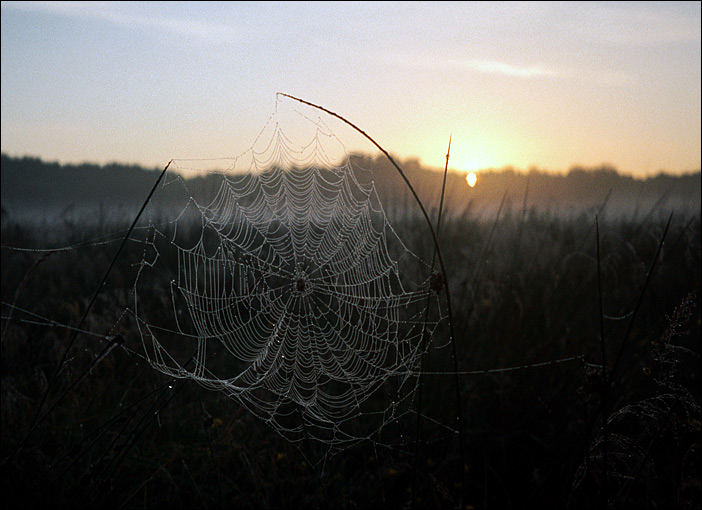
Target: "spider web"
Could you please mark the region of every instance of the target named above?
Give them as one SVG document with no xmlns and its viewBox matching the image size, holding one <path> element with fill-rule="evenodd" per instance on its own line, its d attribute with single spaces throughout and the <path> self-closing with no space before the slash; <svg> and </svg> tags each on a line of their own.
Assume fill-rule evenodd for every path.
<svg viewBox="0 0 702 510">
<path fill-rule="evenodd" d="M 373 182 L 327 125 L 295 110 L 284 114 L 276 110 L 250 150 L 233 159 L 175 160 L 175 171 L 151 202 L 148 234 L 134 289 L 134 310 L 147 359 L 154 368 L 171 377 L 191 379 L 207 388 L 227 394 L 292 442 L 310 441 L 332 452 L 366 438 L 377 442 L 382 429 L 412 409 L 422 357 L 437 326 L 446 318 L 438 294 L 430 288 L 431 266 L 410 249 L 390 223 Z"/>
</svg>

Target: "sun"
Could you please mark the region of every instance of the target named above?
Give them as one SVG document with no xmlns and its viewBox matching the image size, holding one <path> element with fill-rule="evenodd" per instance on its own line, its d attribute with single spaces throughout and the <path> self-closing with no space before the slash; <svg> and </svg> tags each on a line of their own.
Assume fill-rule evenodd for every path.
<svg viewBox="0 0 702 510">
<path fill-rule="evenodd" d="M 467 185 L 472 188 L 476 186 L 478 180 L 477 176 L 480 170 L 494 166 L 494 159 L 489 156 L 485 150 L 483 153 L 474 155 L 468 158 L 465 158 L 458 167 L 462 173 L 465 173 Z"/>
</svg>

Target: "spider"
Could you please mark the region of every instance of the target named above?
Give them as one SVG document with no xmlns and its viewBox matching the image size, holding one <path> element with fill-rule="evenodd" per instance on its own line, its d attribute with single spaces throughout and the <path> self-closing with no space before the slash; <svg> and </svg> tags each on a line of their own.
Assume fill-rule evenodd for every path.
<svg viewBox="0 0 702 510">
<path fill-rule="evenodd" d="M 306 283 L 305 279 L 301 277 L 296 280 L 296 290 L 299 292 L 304 292 L 306 287 Z"/>
</svg>

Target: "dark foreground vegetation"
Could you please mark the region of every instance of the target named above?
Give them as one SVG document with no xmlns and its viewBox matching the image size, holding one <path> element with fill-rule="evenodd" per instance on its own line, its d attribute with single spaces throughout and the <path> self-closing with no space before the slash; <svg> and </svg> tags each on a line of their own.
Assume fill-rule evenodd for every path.
<svg viewBox="0 0 702 510">
<path fill-rule="evenodd" d="M 84 326 L 66 353 L 72 331 L 64 326 L 76 326 L 116 250 L 116 242 L 79 244 L 117 230 L 114 224 L 68 220 L 39 223 L 20 222 L 5 216 L 2 227 L 2 501 L 10 508 L 32 507 L 173 508 L 700 508 L 702 501 L 700 338 L 701 231 L 700 212 L 674 214 L 666 232 L 672 207 L 660 207 L 641 217 L 607 216 L 606 206 L 599 211 L 599 237 L 594 210 L 565 217 L 527 206 L 479 219 L 466 210 L 448 217 L 441 231 L 454 310 L 461 402 L 456 404 L 453 374 L 427 375 L 423 377 L 421 420 L 413 415 L 383 432 L 396 437 L 371 438 L 335 455 L 313 469 L 304 457 L 314 458 L 314 445 L 300 445 L 301 452 L 231 399 L 187 381 L 169 379 L 152 369 L 142 356 L 142 345 L 130 312 L 135 271 L 144 246 L 128 242 Z M 449 348 L 431 352 L 425 361 L 426 372 L 451 371 Z M 406 242 L 420 253 L 428 247 L 426 231 L 400 222 L 395 227 L 407 232 Z M 452 433 L 460 404 L 465 466 L 461 466 L 459 435 Z M 72 249 L 53 252 L 20 251 L 7 248 L 67 246 Z M 606 381 L 602 371 L 603 349 L 607 364 Z M 64 369 L 54 374 L 65 355 Z"/>
</svg>

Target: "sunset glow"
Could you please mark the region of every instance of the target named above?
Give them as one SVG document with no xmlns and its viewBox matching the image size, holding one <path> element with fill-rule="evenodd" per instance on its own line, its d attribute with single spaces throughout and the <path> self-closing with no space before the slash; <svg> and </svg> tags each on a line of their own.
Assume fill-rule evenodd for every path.
<svg viewBox="0 0 702 510">
<path fill-rule="evenodd" d="M 475 146 L 471 144 L 467 150 L 471 155 L 461 160 L 459 155 L 455 159 L 459 162 L 456 166 L 457 169 L 464 172 L 473 172 L 489 168 L 498 168 L 510 164 L 503 159 L 497 150 L 491 150 L 485 143 L 479 146 Z M 457 135 L 458 139 L 454 144 L 457 153 L 462 141 L 459 134 Z"/>
<path fill-rule="evenodd" d="M 475 173 L 474 172 L 470 172 L 466 177 L 467 182 L 470 187 L 474 187 L 475 186 L 477 181 L 477 177 Z"/>
<path fill-rule="evenodd" d="M 442 169 L 448 137 L 454 135 L 450 166 L 462 172 L 509 167 L 563 172 L 575 165 L 593 167 L 607 162 L 623 172 L 640 176 L 700 170 L 700 91 L 700 3 L 574 3 L 410 2 L 399 5 L 391 2 L 348 3 L 284 2 L 2 2 L 2 152 L 15 156 L 30 155 L 62 162 L 129 162 L 160 168 L 171 158 L 233 157 L 247 150 L 279 104 L 275 93 L 284 92 L 323 106 L 349 119 L 400 158 L 418 158 L 424 165 Z M 341 138 L 347 151 L 374 152 L 365 139 L 357 142 Z"/>
</svg>

